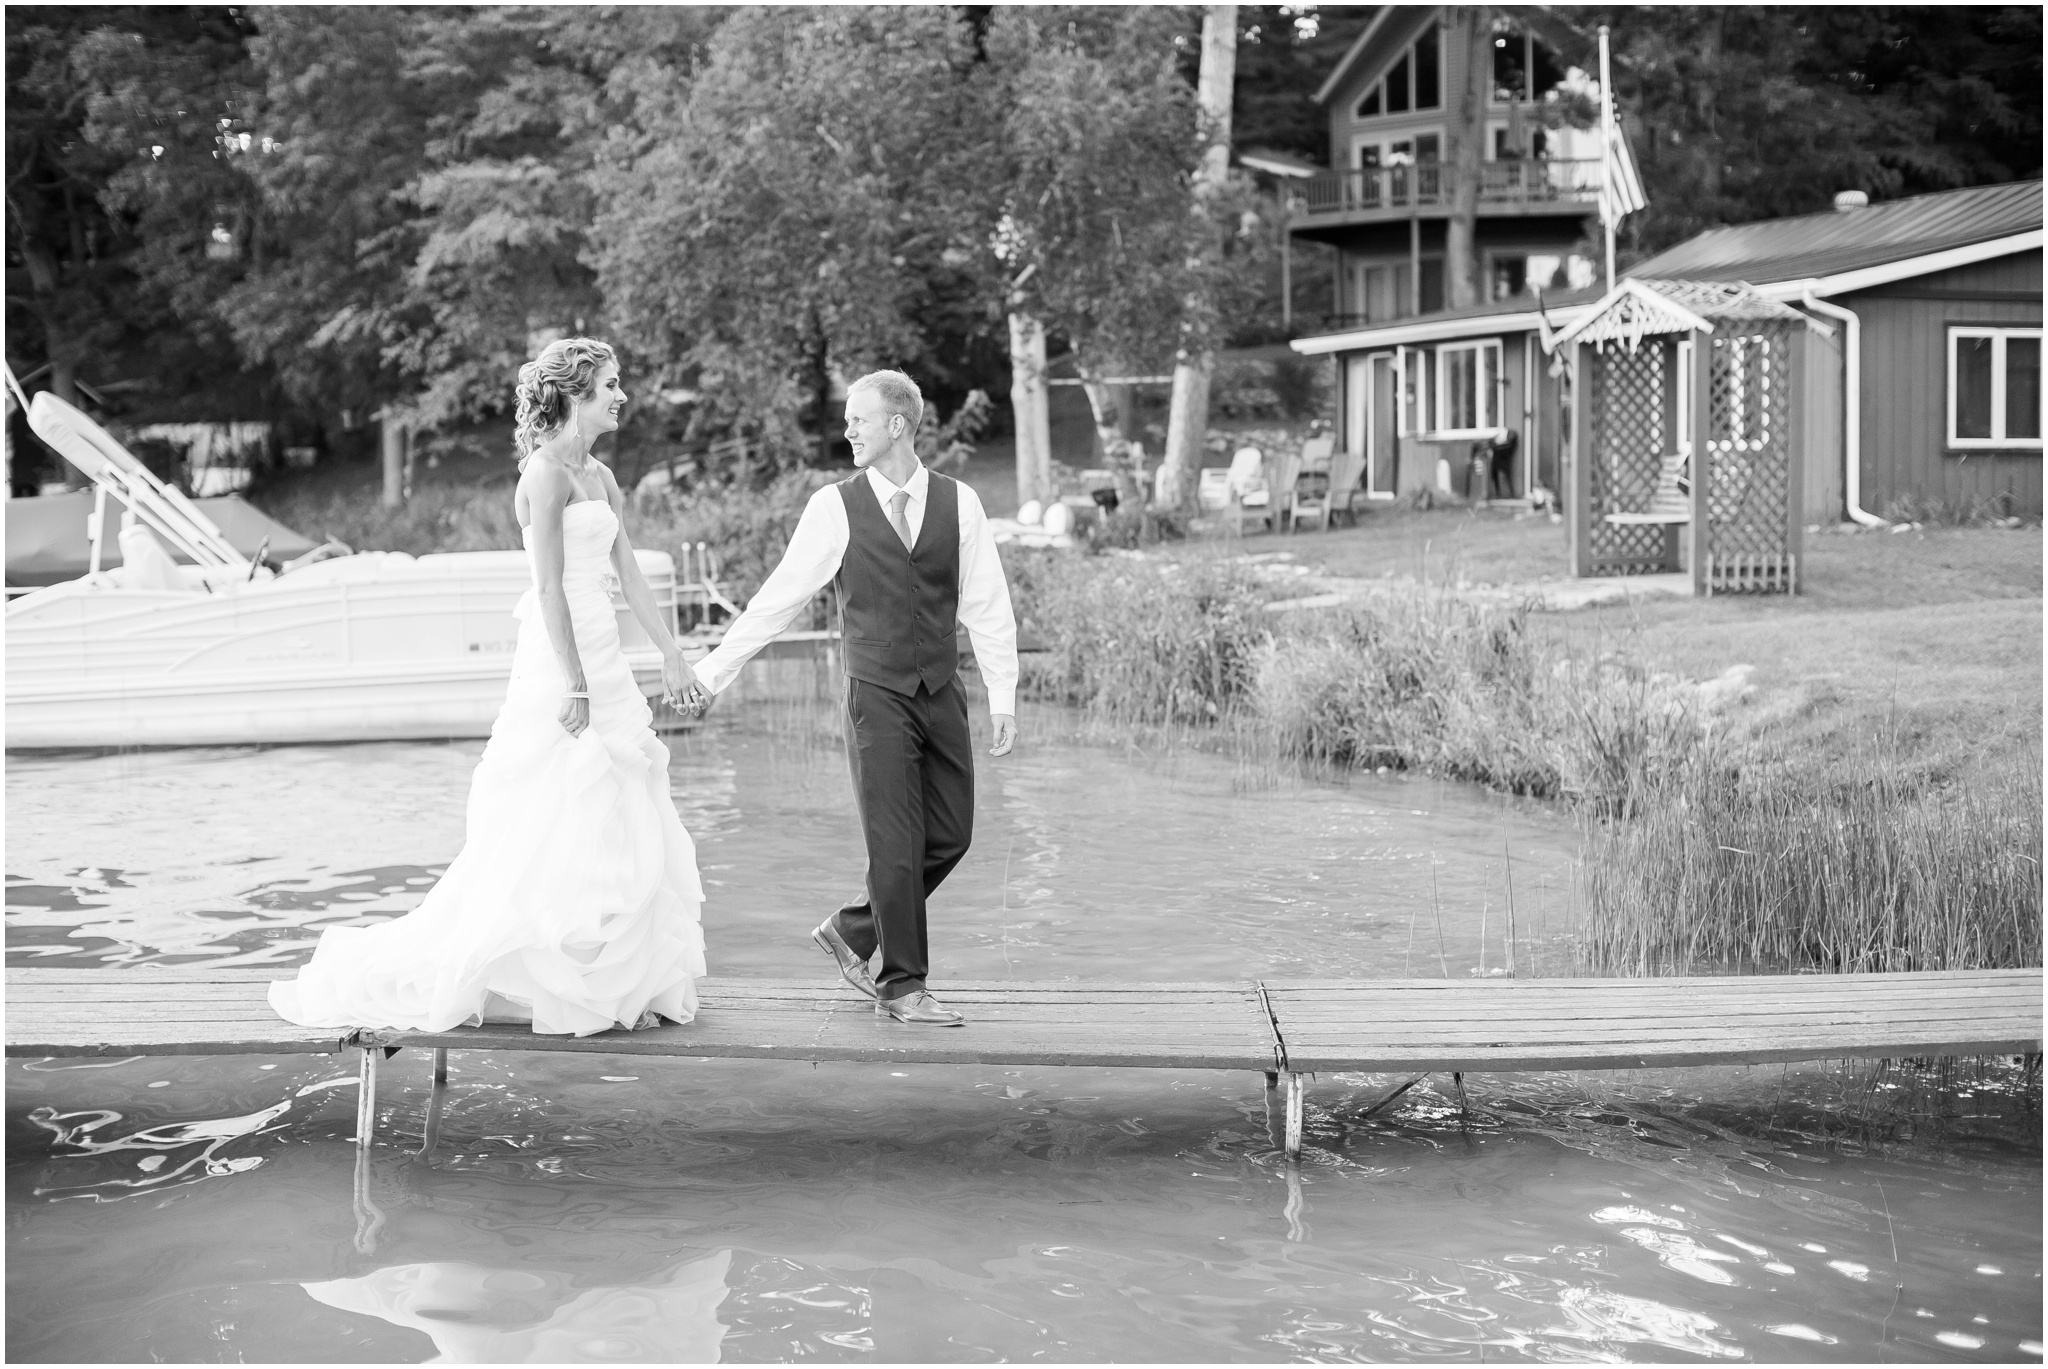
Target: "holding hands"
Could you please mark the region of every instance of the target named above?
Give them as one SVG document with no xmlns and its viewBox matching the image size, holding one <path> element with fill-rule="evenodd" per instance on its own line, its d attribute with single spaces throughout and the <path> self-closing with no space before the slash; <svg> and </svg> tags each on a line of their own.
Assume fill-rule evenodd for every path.
<svg viewBox="0 0 2048 1369">
<path fill-rule="evenodd" d="M 704 686 L 688 663 L 684 661 L 680 650 L 665 652 L 663 665 L 664 703 L 691 716 L 700 716 L 709 708 L 713 696 Z"/>
</svg>

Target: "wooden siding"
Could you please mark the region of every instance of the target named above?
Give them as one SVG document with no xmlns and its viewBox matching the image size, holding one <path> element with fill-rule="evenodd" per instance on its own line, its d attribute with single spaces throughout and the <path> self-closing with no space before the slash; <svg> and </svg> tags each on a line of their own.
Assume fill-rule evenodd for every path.
<svg viewBox="0 0 2048 1369">
<path fill-rule="evenodd" d="M 1843 362 L 1844 328 L 1836 321 L 1823 319 L 1835 327 L 1832 338 L 1809 327 L 1804 338 L 1801 400 L 1803 449 L 1801 454 L 1803 473 L 1801 502 L 1806 523 L 1831 524 L 1846 519 L 1843 412 L 1844 366 Z"/>
<path fill-rule="evenodd" d="M 2041 325 L 2042 255 L 2036 250 L 1843 296 L 1835 301 L 1857 311 L 1862 320 L 1861 489 L 1863 507 L 1877 514 L 1906 499 L 1962 505 L 2007 497 L 2014 513 L 2037 516 L 2043 512 L 2040 452 L 1950 452 L 1946 445 L 1947 328 L 1954 324 Z"/>
</svg>

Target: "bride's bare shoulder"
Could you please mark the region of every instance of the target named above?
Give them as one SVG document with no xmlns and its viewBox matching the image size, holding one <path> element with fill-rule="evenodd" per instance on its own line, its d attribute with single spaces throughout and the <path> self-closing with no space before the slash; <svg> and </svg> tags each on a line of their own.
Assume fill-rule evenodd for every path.
<svg viewBox="0 0 2048 1369">
<path fill-rule="evenodd" d="M 541 459 L 531 459 L 521 474 L 515 490 L 515 511 L 520 514 L 522 523 L 530 523 L 545 510 L 558 514 L 575 493 L 567 472 L 558 463 Z"/>
</svg>

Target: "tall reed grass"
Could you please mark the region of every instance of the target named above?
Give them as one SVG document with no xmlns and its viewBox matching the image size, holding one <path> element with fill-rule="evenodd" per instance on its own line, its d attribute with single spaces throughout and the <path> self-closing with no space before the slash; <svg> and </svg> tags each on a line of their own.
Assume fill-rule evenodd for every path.
<svg viewBox="0 0 2048 1369">
<path fill-rule="evenodd" d="M 1628 820 L 1591 823 L 1583 863 L 1589 915 L 1578 942 L 1583 967 L 1594 973 L 1642 975 L 1793 968 L 1846 973 L 2039 965 L 2041 961 L 2041 776 L 2039 755 L 2015 756 L 1989 767 L 1970 784 L 1930 790 L 1910 775 L 1881 738 L 1844 756 L 1825 775 L 1799 769 L 1752 746 L 1731 755 L 1707 746 L 1637 805 Z"/>
<path fill-rule="evenodd" d="M 1024 683 L 1036 696 L 1077 706 L 1108 722 L 1179 725 L 1223 723 L 1277 756 L 1328 765 L 1429 771 L 1529 796 L 1578 799 L 1609 809 L 1678 759 L 1698 729 L 1685 691 L 1618 663 L 1577 661 L 1538 644 L 1519 610 L 1471 604 L 1438 590 L 1392 591 L 1372 602 L 1312 611 L 1269 611 L 1274 595 L 1240 566 L 1224 561 L 1159 562 L 1020 555 L 1009 562 L 1020 618 L 1050 649 L 1024 659 Z"/>
<path fill-rule="evenodd" d="M 2041 775 L 2038 754 L 1989 768 L 1971 785 L 1942 790 L 1897 759 L 1900 748 L 1879 738 L 1843 754 L 1786 756 L 1762 740 L 1736 741 L 1691 685 L 1651 672 L 1622 652 L 1579 658 L 1532 635 L 1520 610 L 1470 603 L 1443 589 L 1417 587 L 1326 610 L 1271 612 L 1275 594 L 1234 563 L 1021 555 L 1009 561 L 1020 618 L 1049 648 L 1024 660 L 1025 689 L 1117 726 L 1209 727 L 1266 755 L 1330 765 L 1424 771 L 1572 804 L 1585 823 L 1584 906 L 1574 958 L 1583 972 L 1634 975 L 1813 969 L 1834 972 L 2038 965 L 2041 957 Z"/>
</svg>

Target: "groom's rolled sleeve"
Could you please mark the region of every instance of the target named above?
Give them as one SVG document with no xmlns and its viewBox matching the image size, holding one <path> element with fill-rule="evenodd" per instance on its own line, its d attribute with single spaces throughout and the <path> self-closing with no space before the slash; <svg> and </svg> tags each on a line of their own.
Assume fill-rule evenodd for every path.
<svg viewBox="0 0 2048 1369">
<path fill-rule="evenodd" d="M 960 560 L 958 621 L 966 627 L 988 696 L 991 714 L 1014 715 L 1019 672 L 1013 609 L 999 554 L 979 498 L 963 481 L 959 484 Z"/>
<path fill-rule="evenodd" d="M 781 634 L 839 572 L 849 535 L 842 499 L 836 487 L 828 486 L 814 493 L 800 518 L 784 556 L 739 617 L 728 628 L 719 646 L 695 666 L 700 683 L 714 694 L 722 691 L 761 648 Z"/>
</svg>

